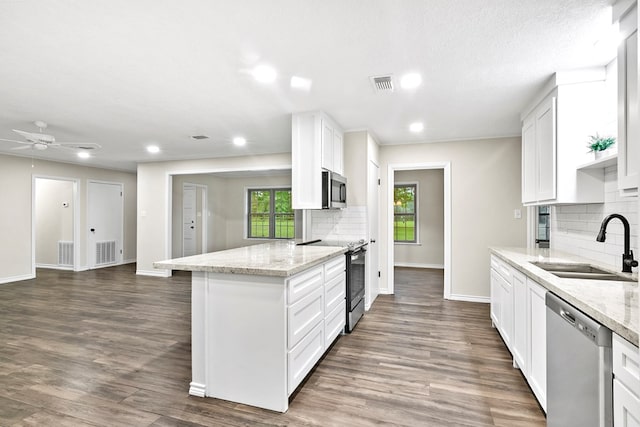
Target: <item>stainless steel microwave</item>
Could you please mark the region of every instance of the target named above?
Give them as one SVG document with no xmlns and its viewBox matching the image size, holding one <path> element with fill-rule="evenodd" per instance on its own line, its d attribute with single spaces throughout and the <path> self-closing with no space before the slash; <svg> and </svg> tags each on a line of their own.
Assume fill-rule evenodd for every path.
<svg viewBox="0 0 640 427">
<path fill-rule="evenodd" d="M 322 172 L 322 209 L 331 209 L 346 208 L 346 191 L 347 179 L 339 174 L 330 171 L 324 170 Z"/>
</svg>

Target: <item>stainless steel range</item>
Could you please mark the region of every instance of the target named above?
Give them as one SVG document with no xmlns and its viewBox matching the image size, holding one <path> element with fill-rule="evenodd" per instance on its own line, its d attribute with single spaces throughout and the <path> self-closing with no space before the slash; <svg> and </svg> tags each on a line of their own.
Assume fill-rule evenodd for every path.
<svg viewBox="0 0 640 427">
<path fill-rule="evenodd" d="M 366 254 L 366 248 L 367 244 L 365 240 L 347 242 L 341 241 L 319 240 L 319 239 L 301 243 L 299 245 L 341 246 L 347 247 L 346 258 L 346 321 L 345 332 L 350 333 L 353 329 L 364 313 L 365 278 L 366 276 L 365 264 Z"/>
</svg>

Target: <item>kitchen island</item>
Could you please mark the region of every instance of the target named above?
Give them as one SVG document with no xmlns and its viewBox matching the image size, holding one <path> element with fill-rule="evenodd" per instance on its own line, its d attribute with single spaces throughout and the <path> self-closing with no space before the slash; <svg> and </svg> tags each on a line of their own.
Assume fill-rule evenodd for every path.
<svg viewBox="0 0 640 427">
<path fill-rule="evenodd" d="M 203 397 L 213 397 L 281 412 L 287 411 L 289 397 L 345 327 L 345 247 L 297 246 L 291 241 L 256 245 L 153 263 L 155 268 L 192 271 L 192 378 L 188 394 Z"/>
</svg>

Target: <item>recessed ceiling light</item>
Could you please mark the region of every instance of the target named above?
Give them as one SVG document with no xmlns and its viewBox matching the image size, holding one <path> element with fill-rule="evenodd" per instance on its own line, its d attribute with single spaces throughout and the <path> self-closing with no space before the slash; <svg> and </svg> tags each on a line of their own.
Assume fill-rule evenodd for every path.
<svg viewBox="0 0 640 427">
<path fill-rule="evenodd" d="M 400 83 L 402 88 L 405 89 L 413 89 L 419 86 L 422 82 L 422 78 L 420 74 L 416 73 L 409 73 L 402 76 Z"/>
<path fill-rule="evenodd" d="M 90 154 L 86 152 L 78 152 L 77 155 L 79 158 L 86 159 L 90 157 Z"/>
<path fill-rule="evenodd" d="M 152 145 L 151 146 L 147 146 L 147 148 L 146 148 L 149 153 L 158 153 L 160 152 L 160 148 L 158 146 Z"/>
<path fill-rule="evenodd" d="M 253 69 L 252 74 L 256 80 L 262 83 L 271 83 L 275 81 L 277 74 L 274 68 L 270 66 L 262 64 L 257 66 Z"/>
<path fill-rule="evenodd" d="M 309 91 L 311 88 L 312 84 L 312 80 L 310 79 L 305 78 L 296 76 L 292 76 L 290 82 L 290 84 L 291 88 L 304 90 Z"/>
<path fill-rule="evenodd" d="M 237 137 L 233 138 L 233 143 L 237 146 L 244 146 L 246 143 L 246 139 L 242 137 Z"/>
<path fill-rule="evenodd" d="M 417 122 L 410 124 L 409 128 L 411 132 L 412 132 L 416 133 L 421 132 L 424 130 L 424 126 L 422 122 Z"/>
</svg>

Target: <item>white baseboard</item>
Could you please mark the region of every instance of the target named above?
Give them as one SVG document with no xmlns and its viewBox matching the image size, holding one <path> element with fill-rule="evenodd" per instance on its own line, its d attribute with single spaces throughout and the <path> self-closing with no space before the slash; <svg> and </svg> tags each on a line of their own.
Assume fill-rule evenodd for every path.
<svg viewBox="0 0 640 427">
<path fill-rule="evenodd" d="M 416 268 L 437 269 L 444 269 L 444 265 L 440 264 L 433 264 L 415 263 L 395 262 L 393 267 L 405 267 Z"/>
<path fill-rule="evenodd" d="M 89 270 L 88 266 L 84 265 L 86 266 L 81 266 L 74 270 L 76 272 L 80 272 L 87 271 Z"/>
<path fill-rule="evenodd" d="M 206 389 L 206 388 L 205 384 L 204 384 L 192 382 L 190 384 L 189 395 L 191 395 L 199 397 L 205 397 Z"/>
<path fill-rule="evenodd" d="M 128 259 L 123 261 L 122 264 L 129 264 L 137 262 L 137 259 L 133 258 L 135 259 Z"/>
<path fill-rule="evenodd" d="M 73 271 L 73 266 L 63 266 L 55 264 L 48 264 L 36 263 L 36 268 L 52 269 L 59 270 Z"/>
<path fill-rule="evenodd" d="M 15 276 L 0 278 L 0 284 L 2 284 L 20 281 L 33 279 L 35 278 L 35 274 L 31 274 Z"/>
<path fill-rule="evenodd" d="M 162 269 L 156 270 L 142 270 L 138 269 L 137 271 L 136 269 L 136 275 L 137 275 L 159 277 L 167 278 L 165 277 L 171 277 L 171 270 L 166 270 Z"/>
<path fill-rule="evenodd" d="M 484 303 L 490 303 L 490 297 L 485 297 L 469 295 L 453 294 L 452 293 L 448 299 L 450 300 L 471 302 Z"/>
</svg>

